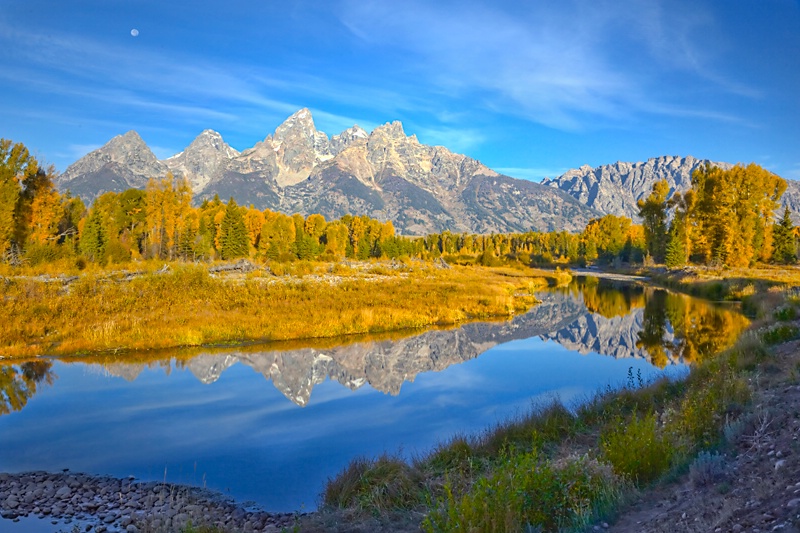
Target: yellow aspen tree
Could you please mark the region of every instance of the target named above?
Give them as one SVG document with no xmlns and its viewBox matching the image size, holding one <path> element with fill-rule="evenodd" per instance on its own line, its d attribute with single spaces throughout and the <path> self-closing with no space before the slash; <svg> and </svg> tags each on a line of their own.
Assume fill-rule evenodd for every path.
<svg viewBox="0 0 800 533">
<path fill-rule="evenodd" d="M 58 231 L 58 225 L 61 219 L 63 211 L 61 197 L 52 185 L 45 190 L 39 191 L 33 200 L 31 207 L 31 213 L 30 232 L 28 238 L 29 241 L 37 244 L 46 244 Z"/>
<path fill-rule="evenodd" d="M 258 249 L 259 241 L 262 229 L 266 219 L 264 214 L 262 211 L 258 210 L 251 206 L 245 214 L 244 219 L 245 225 L 247 229 L 251 247 L 253 250 Z"/>
</svg>

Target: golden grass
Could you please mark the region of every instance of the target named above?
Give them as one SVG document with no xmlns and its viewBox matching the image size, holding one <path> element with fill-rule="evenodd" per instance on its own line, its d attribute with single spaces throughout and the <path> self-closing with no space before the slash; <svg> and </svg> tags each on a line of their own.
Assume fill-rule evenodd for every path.
<svg viewBox="0 0 800 533">
<path fill-rule="evenodd" d="M 292 268 L 282 278 L 259 273 L 215 278 L 205 266 L 174 264 L 168 273 L 157 273 L 153 265 L 147 265 L 146 274 L 125 282 L 119 273 L 89 272 L 68 286 L 19 275 L 0 280 L 0 315 L 8 318 L 0 333 L 0 357 L 7 358 L 46 354 L 66 354 L 118 350 L 132 350 L 246 342 L 320 338 L 453 324 L 475 319 L 512 315 L 526 310 L 535 303 L 534 291 L 556 281 L 552 273 L 532 270 L 525 272 L 473 267 L 455 267 L 442 271 L 422 264 L 403 272 L 371 266 L 363 269 L 349 268 L 347 277 L 321 274 L 331 268 L 313 264 Z M 290 275 L 301 271 L 309 275 Z"/>
</svg>

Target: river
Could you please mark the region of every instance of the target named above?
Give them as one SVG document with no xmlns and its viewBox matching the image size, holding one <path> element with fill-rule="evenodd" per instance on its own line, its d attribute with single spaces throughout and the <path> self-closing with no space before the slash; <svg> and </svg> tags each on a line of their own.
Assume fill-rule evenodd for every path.
<svg viewBox="0 0 800 533">
<path fill-rule="evenodd" d="M 42 359 L 25 363 L 0 363 L 0 472 L 71 471 L 208 487 L 272 512 L 314 510 L 325 481 L 358 456 L 374 456 L 387 452 L 412 457 L 457 434 L 474 434 L 555 398 L 571 406 L 608 387 L 633 386 L 662 375 L 678 377 L 686 373 L 688 365 L 733 342 L 748 323 L 735 306 L 716 306 L 704 301 L 656 289 L 582 277 L 567 287 L 540 293 L 541 303 L 510 321 L 466 324 L 460 328 L 419 332 L 404 337 L 345 339 L 305 345 L 262 345 L 243 348 L 132 354 L 122 357 Z M 9 520 L 0 520 L 0 530 L 11 526 Z"/>
</svg>

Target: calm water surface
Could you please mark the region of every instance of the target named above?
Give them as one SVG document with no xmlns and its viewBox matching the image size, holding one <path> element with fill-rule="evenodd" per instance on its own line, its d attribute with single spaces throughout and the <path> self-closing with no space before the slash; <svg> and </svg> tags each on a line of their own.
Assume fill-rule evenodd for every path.
<svg viewBox="0 0 800 533">
<path fill-rule="evenodd" d="M 0 367 L 0 471 L 69 470 L 206 486 L 273 511 L 314 510 L 324 483 L 358 455 L 374 456 L 386 451 L 408 456 L 424 453 L 456 433 L 474 433 L 527 411 L 534 404 L 557 397 L 572 406 L 604 387 L 624 385 L 631 373 L 635 378 L 684 374 L 687 364 L 734 341 L 748 321 L 733 308 L 720 308 L 686 296 L 587 279 L 539 296 L 544 302 L 510 322 L 470 324 L 458 329 L 431 331 L 401 339 L 364 341 L 338 346 L 283 349 L 262 346 L 232 351 L 198 352 L 141 363 L 134 359 L 108 364 L 62 360 Z"/>
</svg>

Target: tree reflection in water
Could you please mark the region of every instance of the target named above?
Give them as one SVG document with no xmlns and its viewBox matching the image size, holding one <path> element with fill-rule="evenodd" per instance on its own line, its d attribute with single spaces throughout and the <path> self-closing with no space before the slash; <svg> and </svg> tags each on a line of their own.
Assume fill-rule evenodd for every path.
<svg viewBox="0 0 800 533">
<path fill-rule="evenodd" d="M 636 347 L 646 351 L 652 364 L 663 369 L 670 361 L 691 364 L 730 347 L 749 324 L 749 319 L 737 312 L 703 300 L 653 287 L 644 287 L 593 278 L 586 278 L 573 283 L 569 290 L 574 293 L 579 293 L 588 310 L 610 319 L 619 316 L 624 316 L 635 310 L 643 307 L 642 329 L 637 333 Z"/>
<path fill-rule="evenodd" d="M 0 365 L 0 415 L 8 414 L 12 412 L 21 410 L 36 393 L 42 385 L 51 385 L 57 376 L 52 370 L 52 361 L 38 360 L 15 364 L 6 364 Z"/>
<path fill-rule="evenodd" d="M 645 348 L 650 355 L 652 364 L 662 368 L 667 364 L 669 355 L 688 364 L 698 362 L 731 346 L 749 323 L 748 319 L 739 313 L 732 313 L 716 305 L 694 298 L 658 289 L 647 289 L 644 313 L 644 326 L 639 335 L 639 346 Z"/>
</svg>

